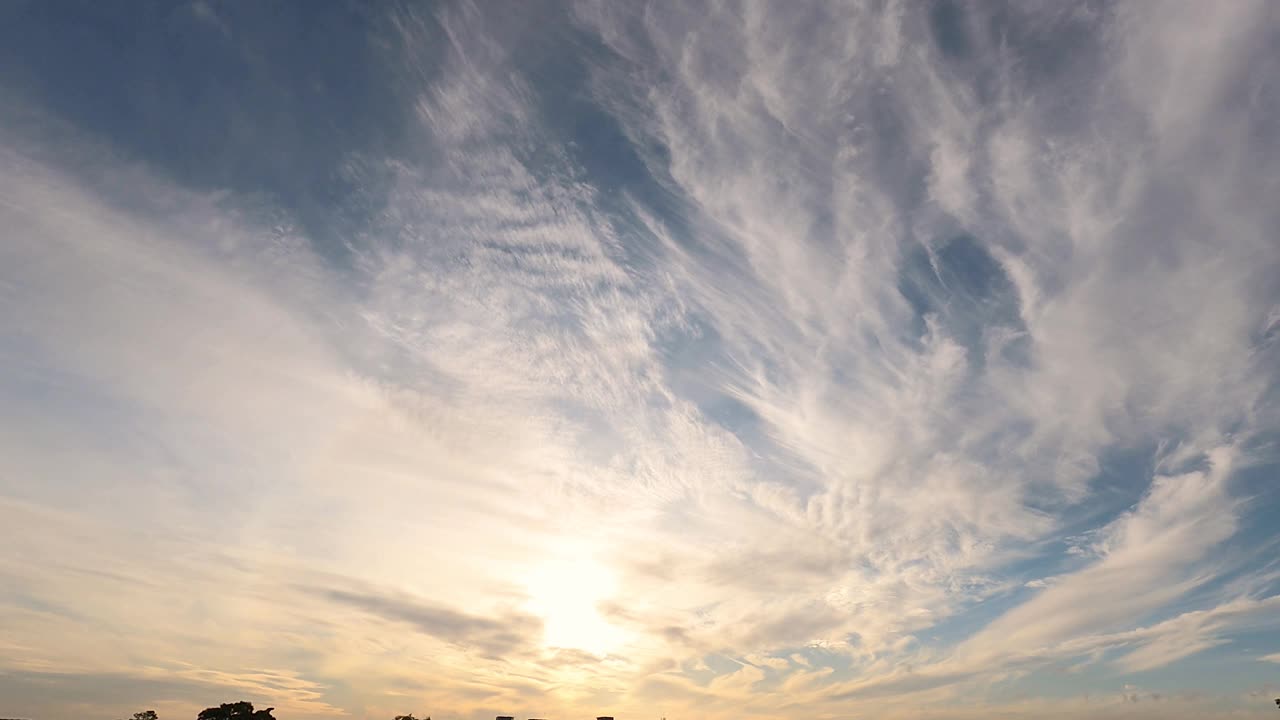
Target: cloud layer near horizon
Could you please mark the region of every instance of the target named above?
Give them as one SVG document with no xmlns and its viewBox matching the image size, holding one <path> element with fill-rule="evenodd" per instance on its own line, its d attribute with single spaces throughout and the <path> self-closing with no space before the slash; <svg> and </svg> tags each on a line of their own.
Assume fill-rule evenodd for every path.
<svg viewBox="0 0 1280 720">
<path fill-rule="evenodd" d="M 1267 3 L 978 6 L 946 3 L 468 4 L 362 9 L 330 3 L 299 27 L 240 5 L 196 2 L 127 21 L 171 39 L 102 60 L 116 110 L 108 120 L 62 92 L 117 32 L 105 16 L 58 64 L 24 63 L 0 80 L 0 401 L 0 677 L 1 712 L 58 719 L 153 707 L 173 717 L 239 697 L 276 706 L 282 718 L 417 713 L 448 717 L 615 715 L 686 717 L 1209 717 L 1267 711 L 1280 644 L 1276 469 L 1280 304 L 1277 9 Z M 6 11 L 41 48 L 71 42 L 78 19 L 36 6 Z"/>
</svg>

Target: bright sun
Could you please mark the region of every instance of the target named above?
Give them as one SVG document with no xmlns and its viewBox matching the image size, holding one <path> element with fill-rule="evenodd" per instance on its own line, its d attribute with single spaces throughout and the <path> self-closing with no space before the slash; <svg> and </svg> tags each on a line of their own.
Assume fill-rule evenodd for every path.
<svg viewBox="0 0 1280 720">
<path fill-rule="evenodd" d="M 585 552 L 571 551 L 553 557 L 534 567 L 523 582 L 530 599 L 525 608 L 543 619 L 545 633 L 544 644 L 549 647 L 571 648 L 583 650 L 599 655 L 605 655 L 617 648 L 625 638 L 623 630 L 607 622 L 598 609 L 599 603 L 612 595 L 617 587 L 616 575 Z"/>
</svg>

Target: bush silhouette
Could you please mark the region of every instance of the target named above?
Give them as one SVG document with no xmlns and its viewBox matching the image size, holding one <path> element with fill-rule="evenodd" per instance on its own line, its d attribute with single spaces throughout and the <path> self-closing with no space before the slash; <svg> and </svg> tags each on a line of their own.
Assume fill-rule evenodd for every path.
<svg viewBox="0 0 1280 720">
<path fill-rule="evenodd" d="M 274 708 L 270 708 L 255 711 L 252 703 L 245 701 L 233 703 L 224 703 L 217 707 L 209 707 L 198 714 L 197 720 L 276 720 L 271 713 Z"/>
</svg>

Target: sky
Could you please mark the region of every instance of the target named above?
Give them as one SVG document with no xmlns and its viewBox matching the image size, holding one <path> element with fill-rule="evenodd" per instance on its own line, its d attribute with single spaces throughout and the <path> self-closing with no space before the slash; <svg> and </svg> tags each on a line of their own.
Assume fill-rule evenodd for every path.
<svg viewBox="0 0 1280 720">
<path fill-rule="evenodd" d="M 0 0 L 0 717 L 113 720 L 147 708 L 179 720 L 217 703 L 248 699 L 287 720 L 492 717 L 1002 719 L 1274 717 L 1280 673 L 1280 3 L 1268 2 L 653 1 L 451 2 Z"/>
</svg>

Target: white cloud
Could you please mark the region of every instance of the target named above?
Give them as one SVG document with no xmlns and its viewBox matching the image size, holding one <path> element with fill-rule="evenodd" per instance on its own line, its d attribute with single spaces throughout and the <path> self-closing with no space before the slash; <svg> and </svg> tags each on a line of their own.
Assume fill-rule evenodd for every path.
<svg viewBox="0 0 1280 720">
<path fill-rule="evenodd" d="M 1265 400 L 1276 379 L 1267 335 L 1275 325 L 1275 210 L 1264 199 L 1272 156 L 1241 151 L 1272 99 L 1250 64 L 1268 27 L 1261 4 L 1104 14 L 1027 6 L 963 23 L 959 55 L 943 57 L 924 6 L 580 4 L 572 16 L 610 52 L 592 56 L 590 90 L 653 172 L 616 196 L 594 180 L 556 129 L 519 34 L 480 4 L 394 14 L 392 47 L 422 81 L 402 155 L 351 159 L 390 180 L 343 265 L 320 255 L 291 223 L 253 213 L 242 196 L 186 192 L 77 138 L 61 156 L 17 130 L 0 135 L 0 295 L 7 412 L 0 418 L 0 536 L 19 551 L 0 558 L 0 574 L 25 595 L 0 597 L 14 671 L 96 673 L 128 667 L 137 681 L 163 678 L 283 696 L 299 717 L 331 712 L 339 681 L 371 677 L 368 693 L 425 700 L 465 715 L 542 699 L 547 715 L 607 705 L 636 713 L 655 704 L 704 717 L 877 711 L 883 717 L 974 717 L 986 711 L 1074 718 L 1169 712 L 1168 697 L 1134 688 L 1118 698 L 986 703 L 986 689 L 1060 662 L 1101 663 L 1119 673 L 1154 670 L 1264 625 L 1276 601 L 1260 574 L 1233 586 L 1222 551 L 1248 520 L 1235 476 L 1276 421 Z M 1061 35 L 1085 38 L 1061 58 L 1039 46 Z M 1107 474 L 1112 455 L 1129 453 L 1146 469 Z M 368 712 L 404 712 L 384 698 L 361 700 Z M 1187 699 L 1187 717 L 1218 712 Z M 1176 58 L 1187 87 L 1161 69 Z"/>
</svg>

